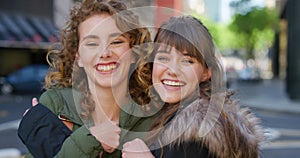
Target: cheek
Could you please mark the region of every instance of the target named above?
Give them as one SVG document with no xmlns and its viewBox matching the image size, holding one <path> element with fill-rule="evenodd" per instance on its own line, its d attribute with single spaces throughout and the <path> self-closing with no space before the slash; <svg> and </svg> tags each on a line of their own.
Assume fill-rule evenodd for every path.
<svg viewBox="0 0 300 158">
<path fill-rule="evenodd" d="M 81 53 L 80 52 L 79 59 L 78 61 L 82 64 L 88 63 L 87 62 L 88 58 L 85 54 Z"/>
<path fill-rule="evenodd" d="M 152 82 L 155 83 L 160 82 L 160 78 L 163 74 L 165 67 L 158 64 L 154 64 L 153 66 L 152 77 Z"/>
<path fill-rule="evenodd" d="M 196 90 L 194 89 L 198 88 L 200 82 L 202 82 L 203 75 L 203 71 L 202 71 L 198 69 L 190 69 L 188 71 L 188 69 L 183 71 L 187 72 L 183 75 L 186 76 L 186 82 L 190 83 L 189 84 L 189 87 L 191 91 Z"/>
<path fill-rule="evenodd" d="M 85 67 L 83 66 L 89 65 L 94 63 L 94 59 L 96 58 L 94 54 L 87 53 L 81 52 L 78 58 L 78 65 L 81 67 Z"/>
<path fill-rule="evenodd" d="M 204 71 L 201 65 L 197 64 L 199 65 L 196 65 L 189 70 L 191 71 L 187 71 L 185 72 L 190 72 L 192 73 L 187 76 L 191 76 L 193 79 L 194 80 L 196 81 L 196 79 L 198 83 L 202 82 L 205 78 L 205 76 L 206 76 Z"/>
<path fill-rule="evenodd" d="M 127 61 L 127 60 L 131 61 L 132 59 L 130 58 L 133 58 L 133 53 L 132 53 L 130 48 L 128 47 L 130 46 L 125 46 L 121 47 L 112 49 L 111 50 L 114 57 L 119 59 L 120 60 Z"/>
<path fill-rule="evenodd" d="M 196 78 L 198 83 L 202 82 L 203 74 L 203 72 L 196 72 L 194 77 Z"/>
<path fill-rule="evenodd" d="M 77 63 L 79 67 L 83 67 L 84 63 L 83 65 L 82 59 L 78 56 L 75 58 L 77 59 Z"/>
<path fill-rule="evenodd" d="M 134 56 L 132 52 L 128 49 L 124 49 L 117 52 L 118 53 L 118 57 L 119 59 L 127 62 L 132 61 L 133 58 L 134 60 Z"/>
<path fill-rule="evenodd" d="M 116 47 L 118 48 L 112 48 L 111 51 L 112 51 L 119 56 L 123 56 L 124 55 L 129 54 L 129 53 L 131 49 L 129 46 L 129 43 L 125 43 L 121 46 Z"/>
<path fill-rule="evenodd" d="M 84 46 L 80 46 L 78 50 L 78 52 L 81 62 L 86 63 L 91 63 L 92 60 L 96 59 L 99 54 L 99 50 L 100 50 L 99 48 L 95 48 L 91 49 L 83 45 Z"/>
</svg>

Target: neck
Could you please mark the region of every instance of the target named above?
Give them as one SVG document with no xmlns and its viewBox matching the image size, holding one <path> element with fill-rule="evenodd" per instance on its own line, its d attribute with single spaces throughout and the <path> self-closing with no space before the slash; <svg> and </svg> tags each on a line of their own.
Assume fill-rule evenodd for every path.
<svg viewBox="0 0 300 158">
<path fill-rule="evenodd" d="M 111 88 L 104 89 L 106 88 L 97 88 L 93 90 L 91 90 L 91 92 L 95 102 L 95 111 L 92 113 L 95 123 L 100 123 L 105 120 L 110 120 L 118 123 L 119 121 L 120 114 L 121 110 L 121 106 L 128 103 L 128 99 L 126 96 L 126 90 L 114 90 L 113 92 Z"/>
</svg>

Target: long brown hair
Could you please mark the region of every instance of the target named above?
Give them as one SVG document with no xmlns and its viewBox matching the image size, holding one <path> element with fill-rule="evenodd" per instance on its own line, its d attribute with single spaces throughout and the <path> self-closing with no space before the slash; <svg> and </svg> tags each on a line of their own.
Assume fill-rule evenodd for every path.
<svg viewBox="0 0 300 158">
<path fill-rule="evenodd" d="M 122 2 L 115 0 L 85 0 L 81 3 L 79 2 L 75 4 L 70 13 L 70 17 L 61 33 L 61 45 L 56 49 L 49 51 L 47 58 L 50 65 L 51 72 L 46 77 L 46 82 L 44 87 L 47 89 L 55 88 L 72 87 L 79 89 L 82 93 L 81 105 L 83 110 L 81 114 L 82 118 L 87 118 L 94 109 L 95 105 L 88 87 L 87 76 L 83 68 L 79 67 L 76 61 L 76 52 L 78 51 L 79 43 L 79 35 L 78 28 L 81 22 L 94 15 L 106 13 L 107 14 L 112 15 L 116 22 L 117 27 L 124 33 L 129 35 L 130 39 L 130 47 L 133 48 L 133 54 L 137 60 L 134 69 L 144 58 L 145 52 L 140 49 L 134 49 L 136 46 L 140 46 L 144 43 L 150 42 L 151 38 L 148 29 L 140 25 L 139 21 L 139 17 L 129 10 L 127 10 L 127 6 Z M 143 97 L 143 95 L 133 95 L 133 93 L 142 92 L 142 91 L 138 89 L 142 87 L 136 85 L 140 82 L 134 70 L 130 78 L 129 91 L 133 100 L 140 101 L 144 100 L 137 97 Z"/>
<path fill-rule="evenodd" d="M 154 43 L 162 43 L 168 46 L 175 47 L 178 51 L 182 52 L 186 51 L 200 62 L 205 69 L 209 69 L 212 73 L 213 77 L 199 83 L 199 92 L 196 97 L 206 100 L 208 103 L 211 99 L 212 93 L 217 93 L 225 90 L 223 89 L 225 82 L 223 76 L 223 69 L 219 60 L 216 56 L 216 48 L 209 30 L 205 27 L 201 21 L 191 16 L 182 16 L 178 17 L 172 17 L 161 25 L 154 39 Z M 169 120 L 171 116 L 175 114 L 183 104 L 188 103 L 193 99 L 195 99 L 195 96 L 193 96 L 180 103 L 168 106 L 168 103 L 164 103 L 164 105 L 159 112 L 160 114 L 153 122 L 149 130 L 149 135 L 146 136 L 146 142 L 149 144 L 153 143 L 163 129 L 165 124 Z M 150 85 L 146 91 L 150 93 L 151 99 L 150 109 L 152 107 L 159 107 L 163 103 L 151 85 L 151 74 L 154 59 L 157 47 L 155 45 L 153 49 L 147 56 L 150 62 L 146 63 L 144 68 L 140 72 L 140 77 L 144 79 L 144 84 L 150 84 Z M 227 127 L 233 127 L 234 122 L 226 112 L 222 108 L 221 113 L 222 120 L 224 117 Z M 225 99 L 225 103 L 230 103 L 233 101 L 229 98 L 234 93 L 228 90 Z M 232 138 L 231 132 L 225 133 L 227 138 Z M 213 89 L 213 84 L 216 84 L 216 87 L 220 87 L 220 89 Z M 228 146 L 234 146 L 233 144 Z"/>
</svg>

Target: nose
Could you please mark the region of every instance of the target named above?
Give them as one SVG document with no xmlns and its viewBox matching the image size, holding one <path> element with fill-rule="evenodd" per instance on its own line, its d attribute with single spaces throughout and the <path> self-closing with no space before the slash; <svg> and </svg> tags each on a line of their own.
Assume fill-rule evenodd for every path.
<svg viewBox="0 0 300 158">
<path fill-rule="evenodd" d="M 171 76 L 177 76 L 180 70 L 179 65 L 176 61 L 177 60 L 172 60 L 168 63 L 167 68 L 168 66 L 167 70 L 167 74 Z"/>
<path fill-rule="evenodd" d="M 109 47 L 106 47 L 102 52 L 100 58 L 108 58 L 112 56 L 112 53 Z"/>
</svg>

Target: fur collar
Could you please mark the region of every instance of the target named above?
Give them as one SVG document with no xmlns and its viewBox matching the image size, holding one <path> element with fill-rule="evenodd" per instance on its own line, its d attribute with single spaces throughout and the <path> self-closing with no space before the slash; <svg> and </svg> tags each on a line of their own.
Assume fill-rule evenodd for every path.
<svg viewBox="0 0 300 158">
<path fill-rule="evenodd" d="M 160 136 L 161 143 L 165 144 L 178 145 L 183 142 L 190 141 L 195 141 L 200 143 L 207 147 L 211 153 L 221 158 L 253 158 L 258 157 L 259 151 L 259 145 L 263 139 L 263 131 L 259 123 L 261 122 L 246 108 L 240 108 L 240 107 L 237 101 L 229 104 L 224 104 L 224 106 L 218 109 L 216 106 L 212 105 L 208 106 L 209 104 L 203 100 L 198 99 L 177 113 L 175 117 L 166 125 L 164 130 Z"/>
</svg>

